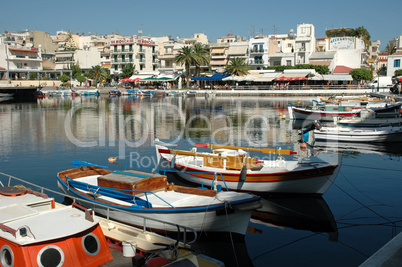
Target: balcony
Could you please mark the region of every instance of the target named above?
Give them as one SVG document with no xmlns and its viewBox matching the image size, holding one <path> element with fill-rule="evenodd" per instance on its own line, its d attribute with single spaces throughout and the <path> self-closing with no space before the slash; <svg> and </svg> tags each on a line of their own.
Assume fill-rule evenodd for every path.
<svg viewBox="0 0 402 267">
<path fill-rule="evenodd" d="M 249 53 L 254 54 L 264 54 L 265 50 L 263 49 L 253 49 L 249 51 L 251 52 Z"/>
<path fill-rule="evenodd" d="M 264 64 L 264 60 L 261 59 L 261 60 L 250 59 L 250 63 L 248 64 L 253 65 L 263 65 Z"/>
</svg>

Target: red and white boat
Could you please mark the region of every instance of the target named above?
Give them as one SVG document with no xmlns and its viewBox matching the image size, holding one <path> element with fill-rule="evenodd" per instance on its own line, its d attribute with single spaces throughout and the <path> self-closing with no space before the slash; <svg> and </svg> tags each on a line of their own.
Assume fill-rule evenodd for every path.
<svg viewBox="0 0 402 267">
<path fill-rule="evenodd" d="M 334 157 L 329 161 L 324 161 L 320 159 L 312 160 L 298 160 L 300 159 L 285 160 L 283 155 L 291 155 L 296 153 L 292 151 L 286 150 L 265 148 L 263 149 L 235 147 L 227 146 L 204 144 L 198 144 L 190 151 L 186 151 L 169 149 L 156 140 L 155 144 L 159 163 L 163 169 L 173 168 L 176 172 L 178 176 L 187 181 L 208 186 L 220 186 L 229 190 L 253 192 L 285 193 L 292 194 L 300 193 L 321 195 L 331 186 L 336 177 L 341 164 L 341 160 L 339 156 Z M 248 156 L 246 152 L 254 150 L 269 154 L 278 154 L 278 158 L 270 160 L 260 160 Z M 204 147 L 211 148 L 212 152 L 197 152 L 196 147 Z"/>
<path fill-rule="evenodd" d="M 373 113 L 376 118 L 387 118 L 399 116 L 401 113 L 401 109 L 402 103 L 400 102 L 392 104 L 388 104 L 386 102 L 382 103 L 374 104 L 363 106 L 352 106 L 330 105 L 317 106 L 310 108 L 302 108 L 294 106 L 288 106 L 288 110 L 290 119 L 310 120 L 333 121 L 335 117 L 341 117 L 345 118 L 358 117 L 360 116 L 363 110 Z"/>
<path fill-rule="evenodd" d="M 55 202 L 53 198 L 49 198 L 45 195 L 31 190 L 23 186 L 16 186 L 12 187 L 0 187 L 0 266 L 99 266 L 112 260 L 113 258 L 101 228 L 98 221 L 88 209 L 85 213 L 74 206 L 67 206 L 55 209 Z"/>
<path fill-rule="evenodd" d="M 290 119 L 310 120 L 333 121 L 335 117 L 352 117 L 357 116 L 361 113 L 361 108 L 358 108 L 346 110 L 336 105 L 331 109 L 323 107 L 317 107 L 316 109 L 308 108 L 301 108 L 293 106 L 288 106 L 289 115 Z"/>
</svg>

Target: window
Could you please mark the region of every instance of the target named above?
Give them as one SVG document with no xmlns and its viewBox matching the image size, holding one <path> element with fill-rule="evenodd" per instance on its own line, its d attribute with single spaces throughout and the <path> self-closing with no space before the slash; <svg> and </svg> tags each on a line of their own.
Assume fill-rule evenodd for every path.
<svg viewBox="0 0 402 267">
<path fill-rule="evenodd" d="M 287 66 L 291 66 L 291 60 L 286 60 L 286 64 Z"/>
<path fill-rule="evenodd" d="M 396 59 L 395 61 L 394 59 L 394 67 L 400 67 L 400 59 Z"/>
</svg>

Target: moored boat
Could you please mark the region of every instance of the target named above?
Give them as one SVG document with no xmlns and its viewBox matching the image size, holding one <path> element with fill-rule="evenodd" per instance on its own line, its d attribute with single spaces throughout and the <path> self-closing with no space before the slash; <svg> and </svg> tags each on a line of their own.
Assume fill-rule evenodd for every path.
<svg viewBox="0 0 402 267">
<path fill-rule="evenodd" d="M 155 230 L 170 231 L 177 231 L 177 225 L 183 225 L 199 231 L 212 232 L 231 232 L 244 235 L 253 209 L 260 207 L 260 197 L 246 193 L 228 192 L 186 187 L 168 183 L 166 176 L 129 170 L 123 171 L 110 171 L 103 167 L 85 162 L 77 161 L 72 163 L 78 167 L 57 173 L 57 179 L 58 185 L 61 190 L 72 197 L 83 199 L 92 203 L 101 204 L 107 207 L 91 206 L 97 212 L 105 215 L 108 207 L 119 209 L 110 211 L 110 217 L 137 226 L 142 226 L 144 222 L 143 215 L 148 218 L 161 220 L 171 224 L 164 224 L 152 221 L 148 222 L 147 226 Z"/>
<path fill-rule="evenodd" d="M 318 141 L 330 141 L 353 142 L 402 142 L 402 126 L 395 126 L 391 125 L 389 126 L 367 127 L 356 127 L 334 126 L 324 126 L 314 130 L 314 139 Z"/>
<path fill-rule="evenodd" d="M 0 187 L 0 245 L 1 249 L 0 256 L 1 266 L 98 266 L 112 260 L 113 258 L 99 224 L 99 220 L 94 218 L 90 211 L 83 212 L 74 205 L 56 209 L 54 199 L 38 192 L 33 191 L 23 186 Z"/>
<path fill-rule="evenodd" d="M 314 120 L 329 121 L 333 121 L 334 117 L 340 116 L 345 117 L 349 117 L 358 116 L 361 110 L 360 108 L 354 109 L 350 108 L 350 109 L 344 107 L 340 107 L 335 105 L 330 107 L 331 106 L 318 107 L 314 109 L 310 108 L 301 108 L 294 106 L 288 106 L 289 116 L 291 119 L 304 120 Z"/>
<path fill-rule="evenodd" d="M 169 163 L 164 166 L 171 167 L 176 171 L 175 173 L 183 179 L 193 183 L 209 186 L 215 186 L 218 184 L 224 188 L 237 191 L 280 193 L 295 194 L 299 193 L 310 194 L 322 194 L 331 186 L 337 175 L 341 162 L 340 157 L 336 156 L 329 161 L 324 161 L 320 159 L 312 160 L 307 159 L 285 160 L 283 155 L 292 155 L 297 153 L 289 150 L 275 149 L 268 148 L 264 149 L 246 148 L 204 144 L 196 144 L 196 147 L 207 147 L 213 150 L 210 152 L 197 152 L 195 147 L 190 151 L 176 150 L 168 148 L 156 142 L 156 152 L 158 157 L 158 161 L 163 160 Z M 258 160 L 247 155 L 247 150 L 251 150 L 258 151 L 269 154 L 278 154 L 278 158 L 271 160 Z"/>
</svg>

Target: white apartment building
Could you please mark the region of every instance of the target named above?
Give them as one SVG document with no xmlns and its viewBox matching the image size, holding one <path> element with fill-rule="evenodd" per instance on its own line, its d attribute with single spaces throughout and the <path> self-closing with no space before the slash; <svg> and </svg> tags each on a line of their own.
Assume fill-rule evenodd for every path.
<svg viewBox="0 0 402 267">
<path fill-rule="evenodd" d="M 315 33 L 315 28 L 313 24 L 306 24 L 302 23 L 304 24 L 298 24 L 297 27 L 297 33 L 295 39 L 295 47 L 294 51 L 295 55 L 295 65 L 302 64 L 309 64 L 309 59 L 312 53 L 316 50 L 315 46 L 316 42 Z"/>
<path fill-rule="evenodd" d="M 250 38 L 249 43 L 248 51 L 249 53 L 249 58 L 248 63 L 252 68 L 256 70 L 260 70 L 264 68 L 264 67 L 268 67 L 268 58 L 269 44 L 269 40 L 267 36 L 259 35 L 254 38 Z"/>
<path fill-rule="evenodd" d="M 396 52 L 390 55 L 388 55 L 387 64 L 387 76 L 391 77 L 395 75 L 395 71 L 402 69 L 402 63 L 401 65 L 402 59 L 402 35 L 400 36 L 390 40 L 389 43 L 390 45 L 394 45 L 396 49 Z"/>
<path fill-rule="evenodd" d="M 41 51 L 40 47 L 26 46 L 15 44 L 0 44 L 0 68 L 5 71 L 2 71 L 2 79 L 21 79 L 28 80 L 31 73 L 38 73 L 43 70 L 42 65 L 42 58 Z"/>
<path fill-rule="evenodd" d="M 130 63 L 134 65 L 136 71 L 155 71 L 158 65 L 158 61 L 157 57 L 158 53 L 156 43 L 148 37 L 139 37 L 135 36 L 131 38 L 119 39 L 112 39 L 110 44 L 111 66 L 111 74 L 120 74 L 125 65 Z"/>
<path fill-rule="evenodd" d="M 387 65 L 387 76 L 391 76 L 389 77 L 395 76 L 395 71 L 400 70 L 402 69 L 402 48 L 401 50 L 397 50 L 397 52 L 388 56 Z"/>
</svg>

